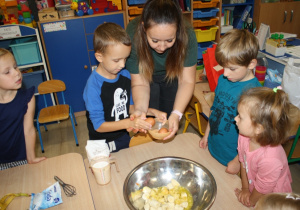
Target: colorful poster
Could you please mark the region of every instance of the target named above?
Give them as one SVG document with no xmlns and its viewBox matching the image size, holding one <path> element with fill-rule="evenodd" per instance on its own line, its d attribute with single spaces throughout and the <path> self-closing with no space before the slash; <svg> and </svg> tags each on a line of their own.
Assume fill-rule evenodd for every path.
<svg viewBox="0 0 300 210">
<path fill-rule="evenodd" d="M 64 21 L 60 22 L 56 22 L 44 24 L 43 27 L 44 33 L 52 32 L 56 31 L 60 31 L 67 30 L 66 26 L 66 22 Z"/>
<path fill-rule="evenodd" d="M 21 32 L 19 26 L 13 26 L 7 27 L 3 26 L 5 27 L 0 27 L 0 39 L 4 39 L 13 38 L 19 37 L 21 36 Z"/>
</svg>

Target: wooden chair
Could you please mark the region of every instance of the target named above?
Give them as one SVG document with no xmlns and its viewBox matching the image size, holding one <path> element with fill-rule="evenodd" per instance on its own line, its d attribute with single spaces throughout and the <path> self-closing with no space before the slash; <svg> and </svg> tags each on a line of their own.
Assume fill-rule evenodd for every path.
<svg viewBox="0 0 300 210">
<path fill-rule="evenodd" d="M 287 156 L 288 162 L 289 163 L 300 161 L 300 145 L 299 141 L 300 133 L 300 109 L 292 104 L 290 104 L 290 121 L 291 125 L 289 131 L 288 130 L 288 135 L 290 136 L 289 140 L 284 144 L 283 145 L 283 149 L 284 147 Z"/>
<path fill-rule="evenodd" d="M 300 135 L 300 126 L 299 124 L 297 132 L 295 136 L 292 144 L 290 150 L 289 149 L 287 160 L 288 158 L 288 163 L 292 163 L 295 162 L 300 161 L 300 144 L 298 144 L 298 142 Z"/>
<path fill-rule="evenodd" d="M 66 86 L 64 82 L 60 80 L 51 80 L 43 82 L 38 86 L 38 94 L 43 95 L 45 106 L 45 108 L 43 108 L 38 112 L 37 119 L 37 130 L 38 130 L 41 147 L 42 153 L 44 153 L 44 149 L 42 139 L 40 128 L 40 124 L 44 125 L 46 132 L 47 130 L 46 123 L 55 122 L 59 122 L 59 121 L 68 119 L 70 116 L 71 120 L 72 126 L 76 143 L 76 146 L 79 146 L 75 128 L 74 123 L 77 127 L 77 123 L 72 109 L 65 101 L 64 92 L 66 90 Z M 58 103 L 57 105 L 53 104 L 49 106 L 48 105 L 46 96 L 47 94 L 51 94 L 54 93 L 60 93 L 61 97 L 60 98 L 61 104 Z M 57 97 L 57 101 L 59 101 L 58 98 L 60 97 Z"/>
<path fill-rule="evenodd" d="M 207 124 L 207 119 L 199 113 L 201 113 L 202 112 L 201 105 L 197 98 L 194 96 L 193 96 L 184 114 L 185 116 L 185 124 L 184 128 L 183 133 L 185 133 L 190 123 L 196 128 L 197 128 L 199 132 L 203 137 Z"/>
</svg>

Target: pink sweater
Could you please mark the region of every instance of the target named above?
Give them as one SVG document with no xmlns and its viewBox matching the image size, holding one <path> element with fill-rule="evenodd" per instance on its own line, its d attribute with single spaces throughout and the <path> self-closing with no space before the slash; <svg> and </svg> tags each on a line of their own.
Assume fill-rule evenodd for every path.
<svg viewBox="0 0 300 210">
<path fill-rule="evenodd" d="M 259 192 L 263 194 L 271 193 L 276 192 L 292 192 L 291 184 L 292 180 L 285 152 L 281 145 L 273 147 L 267 146 L 259 148 L 249 153 L 250 138 L 240 135 L 239 134 L 238 145 L 239 160 L 243 165 L 246 170 L 249 184 L 249 189 L 251 193 L 254 188 Z"/>
</svg>

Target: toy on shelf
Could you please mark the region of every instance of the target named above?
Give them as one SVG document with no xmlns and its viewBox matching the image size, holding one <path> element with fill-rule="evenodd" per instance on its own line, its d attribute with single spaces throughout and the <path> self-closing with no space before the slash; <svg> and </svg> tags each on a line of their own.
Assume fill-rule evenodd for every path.
<svg viewBox="0 0 300 210">
<path fill-rule="evenodd" d="M 286 39 L 285 41 L 284 36 L 283 34 L 279 34 L 275 33 L 276 34 L 272 34 L 271 37 L 272 40 L 276 42 L 274 42 L 276 46 L 277 47 L 285 47 L 286 45 Z"/>
<path fill-rule="evenodd" d="M 285 53 L 287 48 L 286 45 L 286 41 L 283 34 L 278 35 L 277 33 L 271 35 L 271 38 L 267 39 L 266 44 L 266 52 L 267 52 L 275 56 L 283 56 Z"/>
<path fill-rule="evenodd" d="M 30 27 L 36 27 L 36 22 L 35 22 L 31 13 L 31 10 L 29 9 L 28 2 L 26 1 L 19 1 L 18 8 L 18 16 L 19 23 Z"/>
<path fill-rule="evenodd" d="M 71 3 L 71 8 L 73 11 L 74 9 L 77 16 L 82 16 L 86 14 L 89 15 L 93 15 L 94 13 L 93 9 L 91 8 L 93 7 L 89 7 L 88 3 L 83 1 L 73 0 L 72 5 Z"/>
<path fill-rule="evenodd" d="M 8 18 L 7 9 L 5 0 L 0 0 L 0 5 L 3 12 L 4 20 L 4 24 L 6 21 L 7 23 L 9 19 Z"/>
<path fill-rule="evenodd" d="M 122 4 L 121 0 L 109 0 L 107 1 L 111 1 L 113 6 L 116 6 L 118 10 L 122 10 Z"/>
<path fill-rule="evenodd" d="M 95 13 L 102 13 L 115 11 L 122 10 L 122 4 L 121 0 L 91 0 L 91 5 Z"/>
<path fill-rule="evenodd" d="M 1 17 L 1 22 L 2 26 L 4 24 L 18 24 L 18 21 L 14 14 L 8 14 L 7 11 L 7 7 L 13 6 L 17 6 L 17 2 L 15 1 L 10 1 L 0 0 L 0 7 L 3 13 L 3 15 Z"/>
</svg>

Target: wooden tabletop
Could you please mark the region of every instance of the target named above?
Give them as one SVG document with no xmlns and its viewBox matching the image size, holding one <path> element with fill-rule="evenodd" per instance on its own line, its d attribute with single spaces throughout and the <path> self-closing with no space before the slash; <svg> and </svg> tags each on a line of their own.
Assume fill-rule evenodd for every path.
<svg viewBox="0 0 300 210">
<path fill-rule="evenodd" d="M 235 188 L 241 187 L 241 179 L 236 175 L 230 175 L 225 172 L 225 166 L 222 165 L 211 156 L 208 150 L 204 150 L 198 147 L 200 138 L 198 135 L 190 133 L 184 133 L 177 136 L 173 140 L 166 143 L 158 142 L 151 142 L 128 148 L 112 154 L 112 156 L 117 158 L 118 166 L 121 172 L 117 172 L 116 167 L 112 164 L 111 173 L 112 179 L 110 183 L 104 186 L 98 185 L 89 167 L 88 161 L 86 158 L 84 161 L 86 167 L 94 202 L 96 209 L 128 209 L 123 197 L 123 184 L 129 172 L 139 164 L 147 160 L 158 157 L 167 156 L 174 156 L 181 157 L 196 161 L 206 167 L 212 174 L 216 180 L 217 188 L 217 194 L 216 199 L 211 208 L 212 210 L 217 209 L 228 210 L 235 209 L 249 209 L 239 203 L 234 193 Z"/>
<path fill-rule="evenodd" d="M 204 92 L 210 92 L 209 84 L 207 83 L 197 83 L 195 84 L 194 95 L 198 100 L 201 103 L 201 107 L 204 114 L 208 117 L 210 116 L 210 107 L 206 101 L 204 97 Z"/>
<path fill-rule="evenodd" d="M 82 155 L 75 153 L 70 153 L 68 154 L 50 158 L 37 164 L 28 164 L 0 171 L 0 198 L 9 193 L 39 193 L 55 183 L 54 176 L 58 176 L 63 181 L 76 187 L 77 196 L 67 197 L 62 190 L 62 197 L 63 203 L 51 208 L 51 210 L 60 209 L 95 209 L 94 206 L 83 160 Z M 29 209 L 31 197 L 17 197 L 9 205 L 7 209 L 9 210 L 18 209 Z"/>
</svg>

